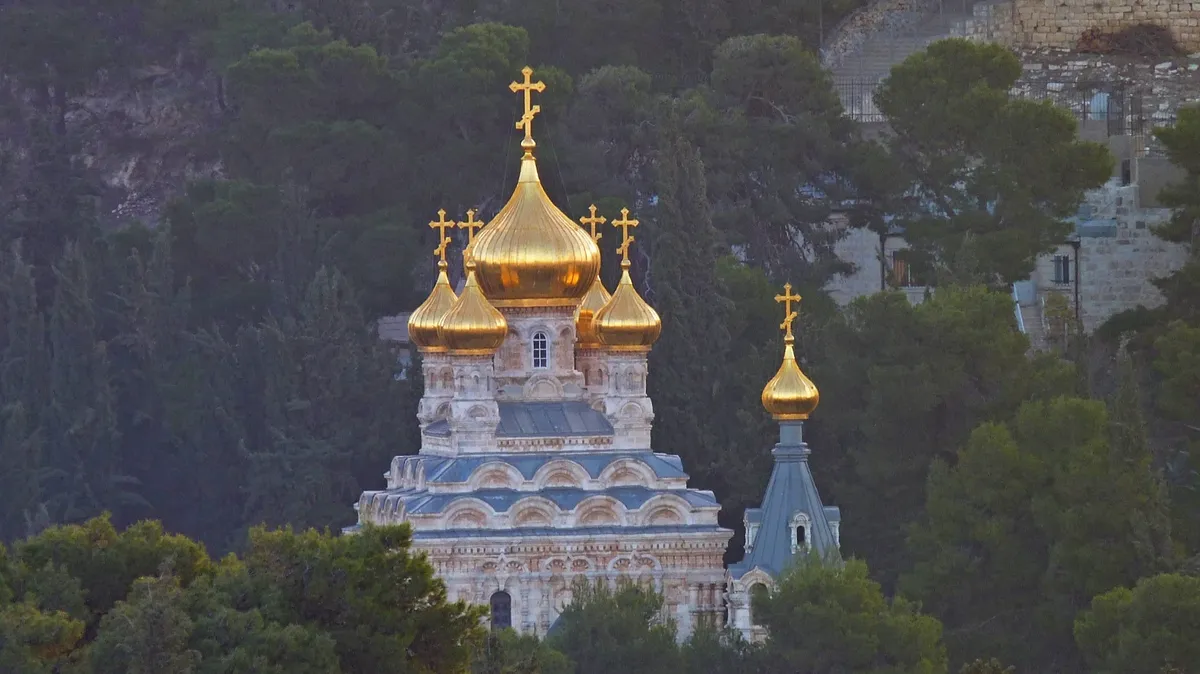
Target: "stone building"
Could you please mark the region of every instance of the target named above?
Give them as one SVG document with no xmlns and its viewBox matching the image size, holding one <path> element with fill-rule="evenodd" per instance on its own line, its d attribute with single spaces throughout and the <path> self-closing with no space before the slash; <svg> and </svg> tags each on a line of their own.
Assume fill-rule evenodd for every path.
<svg viewBox="0 0 1200 674">
<path fill-rule="evenodd" d="M 425 552 L 452 598 L 490 607 L 492 625 L 545 636 L 571 597 L 575 580 L 615 583 L 619 578 L 649 584 L 664 596 L 667 611 L 684 637 L 699 623 L 721 624 L 726 620 L 727 573 L 722 560 L 732 532 L 717 525 L 718 504 L 711 492 L 691 488 L 679 457 L 653 451 L 650 440 L 654 409 L 646 390 L 648 354 L 662 329 L 659 315 L 638 295 L 629 273 L 630 229 L 639 225 L 625 210 L 610 224 L 621 230 L 622 277 L 611 296 L 600 280 L 599 226 L 607 221 L 594 213 L 582 219 L 591 234 L 553 205 L 540 184 L 531 125 L 539 107 L 530 105 L 529 92 L 544 89 L 525 69 L 525 83 L 512 83 L 513 91 L 525 91 L 526 112 L 517 127 L 526 131 L 518 181 L 510 200 L 490 222 L 446 220 L 444 210 L 430 226 L 440 230 L 439 275 L 427 300 L 408 317 L 406 339 L 420 350 L 425 392 L 418 409 L 422 444 L 418 455 L 394 457 L 383 490 L 364 492 L 357 505 L 358 523 L 347 534 L 366 524 L 410 523 L 415 550 Z M 729 596 L 741 608 L 751 583 L 769 583 L 793 551 L 836 547 L 836 512 L 821 507 L 806 466 L 798 425 L 817 403 L 817 391 L 797 367 L 791 346 L 792 294 L 788 291 L 788 342 L 783 366 L 764 392 L 764 404 L 784 423 L 776 471 L 762 509 L 758 550 L 770 550 L 769 559 L 751 556 L 744 571 L 733 574 Z M 465 283 L 457 293 L 447 278 L 447 228 L 467 228 L 469 242 L 464 252 Z M 767 544 L 771 538 L 793 535 L 798 525 L 807 533 L 796 543 Z M 790 531 L 776 530 L 775 522 L 787 522 Z M 385 329 L 396 338 L 401 331 L 389 324 Z"/>
</svg>

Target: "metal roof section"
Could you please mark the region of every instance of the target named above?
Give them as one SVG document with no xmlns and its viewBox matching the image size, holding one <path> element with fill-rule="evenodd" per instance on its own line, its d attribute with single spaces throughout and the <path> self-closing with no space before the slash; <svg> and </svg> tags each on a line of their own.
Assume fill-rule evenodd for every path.
<svg viewBox="0 0 1200 674">
<path fill-rule="evenodd" d="M 729 567 L 731 578 L 738 579 L 754 568 L 760 568 L 777 578 L 790 564 L 797 555 L 812 552 L 824 557 L 840 557 L 837 538 L 834 534 L 830 521 L 840 522 L 840 509 L 823 505 L 808 464 L 809 448 L 802 442 L 792 445 L 778 444 L 772 451 L 775 462 L 761 508 L 747 510 L 747 518 L 749 522 L 759 521 L 759 527 L 750 552 L 742 561 Z M 794 522 L 797 514 L 806 517 L 808 547 L 806 552 L 795 552 L 793 544 L 796 535 Z"/>
<path fill-rule="evenodd" d="M 650 535 L 661 536 L 707 534 L 728 531 L 714 525 L 698 525 L 694 526 L 674 525 L 672 526 L 631 526 L 575 527 L 567 529 L 559 529 L 539 527 L 508 529 L 459 529 L 440 531 L 419 531 L 412 534 L 415 540 L 503 538 L 508 537 L 527 538 L 525 537 L 587 538 L 606 536 Z"/>
<path fill-rule="evenodd" d="M 618 461 L 634 460 L 647 465 L 659 479 L 687 479 L 688 475 L 682 469 L 681 460 L 676 456 L 644 451 L 640 452 L 582 452 L 565 455 L 561 453 L 485 454 L 474 454 L 455 457 L 438 457 L 418 456 L 406 457 L 402 465 L 406 468 L 411 463 L 424 464 L 427 481 L 442 484 L 465 484 L 480 466 L 491 463 L 503 463 L 516 469 L 524 479 L 532 479 L 542 467 L 552 462 L 569 462 L 582 467 L 592 479 L 597 478 L 610 465 Z"/>
<path fill-rule="evenodd" d="M 613 427 L 601 412 L 580 401 L 559 402 L 498 402 L 500 421 L 497 431 L 498 437 L 519 438 L 542 437 L 567 437 L 613 435 Z"/>
<path fill-rule="evenodd" d="M 466 493 L 433 494 L 425 490 L 391 490 L 371 493 L 365 498 L 385 512 L 398 512 L 401 503 L 405 504 L 408 516 L 441 514 L 456 502 L 467 501 L 483 502 L 495 513 L 507 512 L 519 501 L 530 498 L 547 499 L 564 511 L 573 511 L 582 501 L 595 497 L 609 497 L 619 502 L 628 510 L 636 510 L 655 497 L 669 495 L 682 499 L 693 508 L 720 507 L 712 492 L 688 489 L 654 489 L 636 486 L 626 486 L 599 490 L 586 490 L 578 488 L 546 488 L 536 492 L 520 491 L 509 489 L 482 489 Z"/>
<path fill-rule="evenodd" d="M 500 420 L 496 434 L 498 438 L 588 437 L 601 436 L 612 436 L 614 432 L 612 425 L 603 414 L 580 401 L 563 401 L 559 402 L 498 402 Z M 450 430 L 448 420 L 440 420 L 427 425 L 425 434 L 436 437 L 450 437 Z"/>
</svg>

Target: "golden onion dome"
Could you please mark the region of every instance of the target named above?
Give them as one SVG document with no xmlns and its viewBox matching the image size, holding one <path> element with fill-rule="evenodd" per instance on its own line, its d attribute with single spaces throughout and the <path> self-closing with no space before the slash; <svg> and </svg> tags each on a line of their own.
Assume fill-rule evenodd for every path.
<svg viewBox="0 0 1200 674">
<path fill-rule="evenodd" d="M 764 387 L 761 398 L 763 406 L 777 420 L 806 420 L 819 404 L 819 392 L 816 386 L 801 370 L 795 360 L 792 335 L 787 335 L 785 339 L 785 347 L 783 361 L 777 373 Z"/>
<path fill-rule="evenodd" d="M 785 304 L 785 318 L 779 328 L 785 331 L 785 347 L 783 361 L 777 373 L 764 387 L 761 398 L 763 406 L 776 420 L 783 421 L 806 420 L 819 404 L 819 391 L 812 381 L 803 373 L 796 362 L 793 345 L 794 341 L 792 325 L 798 314 L 792 307 L 792 303 L 801 301 L 801 296 L 792 293 L 792 287 L 790 283 L 784 285 L 785 292 L 775 297 L 776 301 Z"/>
<path fill-rule="evenodd" d="M 535 159 L 528 147 L 521 163 L 520 176 L 512 197 L 493 219 L 479 231 L 468 248 L 468 255 L 476 262 L 479 286 L 495 306 L 575 306 L 589 289 L 600 269 L 600 250 L 591 237 L 552 203 L 540 183 Z"/>
<path fill-rule="evenodd" d="M 596 334 L 594 320 L 596 313 L 607 304 L 611 297 L 598 274 L 575 312 L 576 331 L 578 343 L 583 346 L 599 346 L 599 341 Z"/>
<path fill-rule="evenodd" d="M 476 277 L 476 264 L 469 259 L 466 264 L 467 278 L 461 295 L 443 317 L 438 330 L 439 342 L 452 353 L 471 355 L 485 355 L 493 353 L 503 342 L 507 334 L 507 323 L 503 315 L 489 303 L 481 290 Z"/>
<path fill-rule="evenodd" d="M 594 315 L 593 324 L 597 339 L 603 346 L 616 350 L 648 350 L 661 334 L 661 320 L 657 313 L 639 295 L 633 285 L 629 273 L 630 263 L 627 257 L 622 262 L 622 276 L 616 289 L 607 303 Z"/>
<path fill-rule="evenodd" d="M 409 340 L 423 352 L 437 352 L 446 350 L 439 336 L 439 327 L 444 316 L 458 299 L 448 280 L 446 262 L 442 259 L 438 264 L 439 272 L 434 286 L 428 297 L 411 315 L 408 322 Z"/>
</svg>

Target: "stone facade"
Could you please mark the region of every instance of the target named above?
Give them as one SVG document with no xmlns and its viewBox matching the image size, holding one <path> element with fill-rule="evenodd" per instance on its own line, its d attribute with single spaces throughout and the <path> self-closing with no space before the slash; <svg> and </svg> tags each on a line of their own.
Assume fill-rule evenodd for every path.
<svg viewBox="0 0 1200 674">
<path fill-rule="evenodd" d="M 1100 2 L 1093 0 L 1013 0 L 1011 12 L 1012 21 L 1011 38 L 1015 46 L 1036 48 L 1047 47 L 1071 49 L 1075 47 L 1082 34 L 1089 29 L 1096 28 L 1108 33 L 1114 33 L 1124 28 L 1147 23 L 1166 26 L 1185 49 L 1200 50 L 1200 0 L 1107 0 Z"/>
<path fill-rule="evenodd" d="M 652 586 L 664 596 L 667 615 L 676 621 L 682 638 L 701 622 L 723 624 L 725 608 L 724 555 L 731 532 L 717 525 L 719 505 L 710 491 L 690 489 L 679 457 L 654 452 L 649 445 L 654 410 L 647 392 L 647 351 L 578 346 L 573 306 L 502 307 L 509 334 L 493 355 L 426 350 L 421 361 L 426 392 L 418 407 L 422 443 L 419 455 L 394 457 L 383 489 L 364 492 L 357 505 L 358 525 L 410 523 L 415 550 L 425 553 L 453 599 L 491 607 L 493 624 L 545 636 L 571 597 L 576 580 L 614 584 L 623 579 Z"/>
</svg>

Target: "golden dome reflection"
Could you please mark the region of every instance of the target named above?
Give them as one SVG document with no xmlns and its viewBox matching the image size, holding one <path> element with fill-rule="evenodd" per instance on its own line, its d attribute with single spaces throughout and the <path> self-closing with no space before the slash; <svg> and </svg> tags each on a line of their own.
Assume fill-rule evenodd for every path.
<svg viewBox="0 0 1200 674">
<path fill-rule="evenodd" d="M 476 263 L 479 283 L 485 295 L 497 306 L 568 306 L 576 304 L 588 291 L 600 268 L 600 250 L 588 234 L 553 204 L 540 184 L 535 159 L 528 154 L 522 161 L 519 181 L 511 198 L 493 219 L 476 235 L 467 252 Z"/>
<path fill-rule="evenodd" d="M 438 266 L 439 270 L 436 282 L 429 296 L 410 316 L 408 326 L 410 341 L 422 351 L 433 352 L 446 350 L 439 336 L 439 327 L 445 314 L 453 307 L 458 298 L 452 288 L 447 275 L 447 265 L 445 261 L 439 261 Z"/>
<path fill-rule="evenodd" d="M 764 387 L 761 398 L 763 406 L 776 420 L 785 421 L 806 420 L 819 404 L 819 392 L 816 386 L 800 369 L 794 356 L 792 325 L 798 314 L 790 308 L 793 301 L 797 302 L 802 298 L 797 294 L 793 295 L 790 283 L 785 285 L 785 293 L 775 297 L 776 301 L 785 303 L 785 318 L 779 328 L 785 331 L 785 345 L 783 361 L 775 376 Z"/>
<path fill-rule="evenodd" d="M 598 346 L 599 342 L 595 329 L 594 315 L 609 302 L 611 296 L 603 284 L 599 276 L 597 276 L 576 311 L 575 318 L 578 343 L 582 346 Z"/>
<path fill-rule="evenodd" d="M 507 323 L 503 315 L 490 304 L 482 292 L 476 278 L 476 264 L 469 259 L 466 263 L 467 277 L 462 294 L 442 319 L 438 332 L 441 343 L 453 353 L 467 355 L 489 355 L 499 348 L 507 334 Z"/>
<path fill-rule="evenodd" d="M 642 299 L 633 286 L 629 271 L 631 264 L 629 258 L 629 249 L 634 240 L 627 230 L 638 225 L 638 220 L 628 219 L 628 209 L 622 209 L 622 218 L 609 223 L 622 229 L 623 241 L 617 252 L 622 254 L 622 275 L 619 283 L 611 298 L 593 317 L 594 330 L 600 344 L 614 350 L 648 350 L 661 334 L 661 320 L 655 310 Z"/>
</svg>

